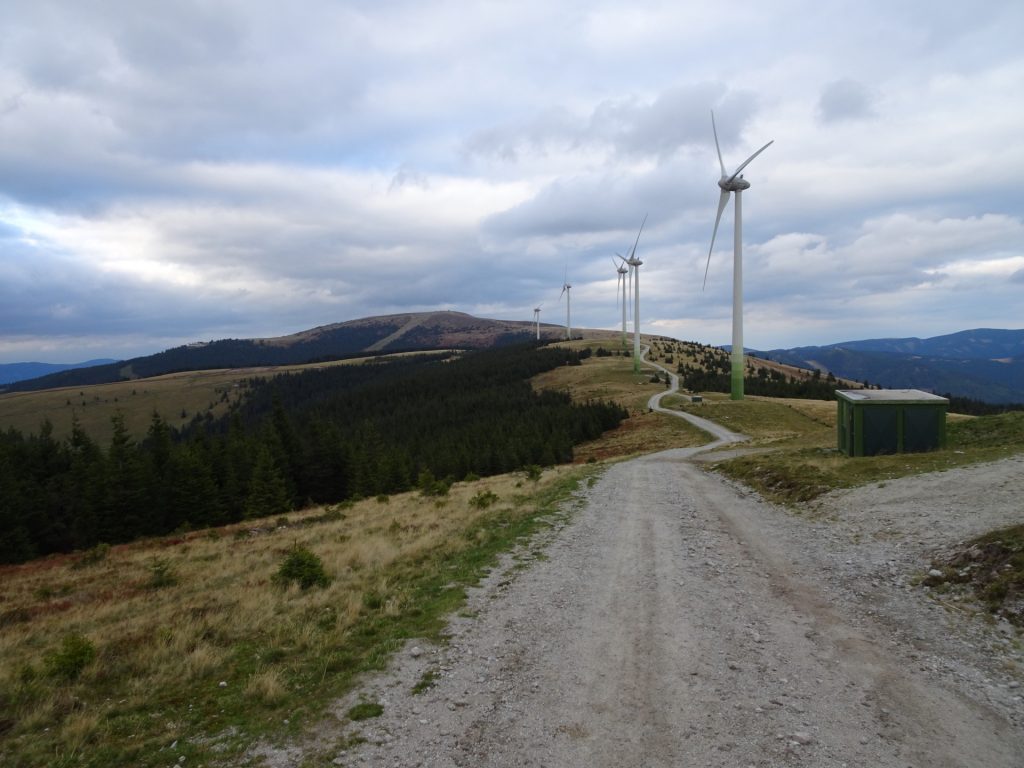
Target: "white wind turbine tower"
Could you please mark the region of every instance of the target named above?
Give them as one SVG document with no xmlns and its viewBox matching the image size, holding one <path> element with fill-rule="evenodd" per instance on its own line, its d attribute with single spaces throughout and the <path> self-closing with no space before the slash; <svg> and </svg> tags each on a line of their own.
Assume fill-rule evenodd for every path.
<svg viewBox="0 0 1024 768">
<path fill-rule="evenodd" d="M 634 281 L 634 372 L 639 373 L 640 369 L 640 323 L 639 280 L 639 267 L 644 263 L 636 255 L 639 239 L 648 214 L 645 215 L 629 258 L 625 261 L 630 267 Z"/>
<path fill-rule="evenodd" d="M 731 175 L 727 174 L 722 159 L 712 110 L 713 131 L 722 175 L 718 182 L 721 191 L 704 280 L 705 286 L 716 234 L 723 210 L 728 202 L 730 193 L 735 193 L 734 232 L 733 301 L 731 369 L 731 399 L 740 400 L 744 398 L 743 384 L 744 362 L 743 332 L 742 323 L 742 232 L 741 193 L 750 187 L 750 183 L 743 178 L 741 171 L 774 141 L 770 141 L 745 160 Z"/>
<path fill-rule="evenodd" d="M 562 292 L 560 293 L 559 300 L 564 294 L 566 301 L 566 339 L 571 341 L 571 316 L 570 312 L 571 308 L 571 294 L 570 294 L 572 286 L 567 281 L 567 270 L 563 281 Z"/>
<path fill-rule="evenodd" d="M 534 321 L 536 328 L 536 338 L 539 342 L 540 338 L 540 314 L 542 305 L 539 305 L 533 310 L 534 314 Z"/>
<path fill-rule="evenodd" d="M 616 267 L 618 276 L 617 293 L 617 303 L 621 301 L 622 309 L 622 343 L 623 347 L 627 346 L 626 328 L 627 324 L 627 306 L 628 302 L 627 285 L 627 276 L 631 271 L 626 265 L 626 260 L 622 258 L 619 254 L 616 254 L 620 261 L 616 264 L 613 258 L 613 263 Z"/>
</svg>

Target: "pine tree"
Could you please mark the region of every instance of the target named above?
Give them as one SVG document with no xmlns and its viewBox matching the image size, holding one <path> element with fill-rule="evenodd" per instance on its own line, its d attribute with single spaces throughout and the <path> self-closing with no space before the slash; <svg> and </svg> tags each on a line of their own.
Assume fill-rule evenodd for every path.
<svg viewBox="0 0 1024 768">
<path fill-rule="evenodd" d="M 245 517 L 250 518 L 270 516 L 285 513 L 291 509 L 287 488 L 281 472 L 274 460 L 270 450 L 261 444 L 256 451 L 251 480 L 245 506 Z"/>
</svg>

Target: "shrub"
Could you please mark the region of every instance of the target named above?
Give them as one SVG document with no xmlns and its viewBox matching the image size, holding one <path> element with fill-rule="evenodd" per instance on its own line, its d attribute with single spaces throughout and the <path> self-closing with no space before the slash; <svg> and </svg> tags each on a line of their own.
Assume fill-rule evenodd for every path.
<svg viewBox="0 0 1024 768">
<path fill-rule="evenodd" d="M 95 645 L 84 636 L 78 633 L 70 633 L 63 638 L 60 648 L 47 655 L 45 659 L 46 673 L 52 677 L 68 680 L 76 679 L 87 665 L 93 661 L 96 655 Z"/>
<path fill-rule="evenodd" d="M 471 507 L 482 510 L 488 508 L 499 500 L 499 497 L 491 491 L 481 491 L 474 495 L 469 501 Z"/>
<path fill-rule="evenodd" d="M 158 557 L 149 564 L 148 569 L 150 573 L 150 577 L 145 586 L 150 589 L 159 589 L 177 584 L 177 577 L 171 565 L 168 561 Z"/>
<path fill-rule="evenodd" d="M 331 580 L 325 571 L 321 559 L 308 549 L 296 543 L 286 555 L 273 579 L 277 584 L 286 585 L 292 582 L 298 583 L 302 591 L 314 586 L 327 587 Z"/>
<path fill-rule="evenodd" d="M 541 478 L 542 472 L 542 468 L 536 464 L 524 466 L 523 471 L 528 479 L 535 482 Z"/>
<path fill-rule="evenodd" d="M 431 497 L 434 496 L 446 496 L 450 489 L 454 479 L 449 477 L 439 480 L 435 478 L 433 474 L 428 468 L 419 473 L 417 480 L 417 486 L 423 496 Z"/>
</svg>

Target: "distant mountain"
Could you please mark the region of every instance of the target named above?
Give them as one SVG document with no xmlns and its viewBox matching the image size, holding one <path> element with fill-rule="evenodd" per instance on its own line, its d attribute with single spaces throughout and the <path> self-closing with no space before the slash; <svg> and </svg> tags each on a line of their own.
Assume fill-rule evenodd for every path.
<svg viewBox="0 0 1024 768">
<path fill-rule="evenodd" d="M 5 386 L 5 391 L 24 391 L 103 383 L 154 376 L 178 371 L 296 364 L 375 353 L 446 348 L 481 348 L 534 338 L 534 325 L 528 321 L 506 321 L 477 318 L 460 312 L 441 311 L 372 317 L 322 326 L 288 336 L 259 339 L 231 339 L 194 343 L 170 349 L 157 354 L 86 368 L 58 372 Z M 562 333 L 562 327 L 541 324 L 542 337 L 553 338 Z"/>
<path fill-rule="evenodd" d="M 828 346 L 781 349 L 753 353 L 781 362 L 808 368 L 817 368 L 844 378 L 864 381 L 890 388 L 916 388 L 943 394 L 948 393 L 996 404 L 1024 403 L 1024 330 L 975 329 L 926 339 L 912 338 L 874 339 L 844 342 Z"/>
<path fill-rule="evenodd" d="M 67 364 L 58 364 L 35 362 L 28 362 L 0 364 L 0 385 L 31 379 L 67 370 L 104 365 L 116 362 L 112 359 L 96 359 L 83 362 Z"/>
</svg>

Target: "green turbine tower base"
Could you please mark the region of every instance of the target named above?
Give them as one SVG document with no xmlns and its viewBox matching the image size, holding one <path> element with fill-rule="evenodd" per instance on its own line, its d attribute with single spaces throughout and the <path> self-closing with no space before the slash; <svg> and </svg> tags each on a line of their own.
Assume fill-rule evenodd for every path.
<svg viewBox="0 0 1024 768">
<path fill-rule="evenodd" d="M 731 360 L 731 389 L 730 400 L 744 400 L 744 361 L 742 356 L 737 357 L 733 356 Z"/>
</svg>

